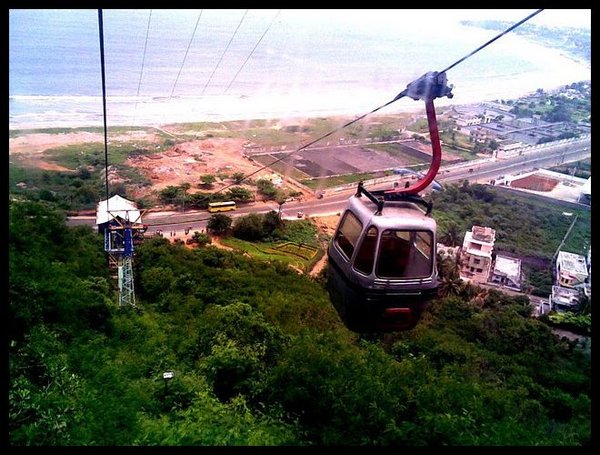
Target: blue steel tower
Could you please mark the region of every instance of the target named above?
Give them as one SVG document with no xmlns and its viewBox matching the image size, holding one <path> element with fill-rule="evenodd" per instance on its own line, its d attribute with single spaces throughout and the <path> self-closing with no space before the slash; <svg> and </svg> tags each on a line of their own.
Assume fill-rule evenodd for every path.
<svg viewBox="0 0 600 455">
<path fill-rule="evenodd" d="M 124 244 L 124 249 L 122 257 L 122 264 L 119 268 L 119 306 L 128 305 L 135 306 L 135 298 L 133 272 L 132 263 L 133 265 L 133 238 L 131 224 L 129 220 L 126 220 L 124 224 L 123 234 Z"/>
<path fill-rule="evenodd" d="M 108 255 L 108 267 L 117 274 L 112 276 L 118 279 L 119 306 L 128 305 L 135 306 L 136 302 L 135 298 L 133 266 L 134 246 L 142 240 L 148 226 L 142 223 L 141 214 L 134 203 L 116 195 L 109 200 L 102 201 L 98 204 L 97 217 L 98 230 L 104 237 L 104 248 Z M 109 202 L 112 209 L 109 211 Z"/>
</svg>

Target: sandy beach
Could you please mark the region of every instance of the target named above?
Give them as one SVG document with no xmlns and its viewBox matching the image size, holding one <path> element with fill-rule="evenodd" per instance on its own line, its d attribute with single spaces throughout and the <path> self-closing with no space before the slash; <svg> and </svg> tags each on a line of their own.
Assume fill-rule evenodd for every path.
<svg viewBox="0 0 600 455">
<path fill-rule="evenodd" d="M 351 96 L 330 93 L 302 94 L 286 94 L 268 93 L 247 97 L 231 96 L 179 97 L 167 98 L 142 98 L 138 101 L 131 97 L 107 97 L 107 126 L 158 126 L 177 123 L 233 121 L 238 120 L 303 118 L 341 116 L 358 116 L 364 114 L 394 98 L 396 93 L 387 94 L 375 91 L 366 91 L 361 94 L 355 93 Z M 45 100 L 28 99 L 27 97 L 16 97 L 12 102 L 44 104 L 42 113 L 39 106 L 34 106 L 26 113 L 9 115 L 9 129 L 96 127 L 103 127 L 102 97 L 82 97 L 78 103 L 71 97 L 52 97 Z M 424 109 L 422 103 L 408 99 L 399 101 L 380 112 L 388 114 L 399 112 L 418 112 Z"/>
</svg>

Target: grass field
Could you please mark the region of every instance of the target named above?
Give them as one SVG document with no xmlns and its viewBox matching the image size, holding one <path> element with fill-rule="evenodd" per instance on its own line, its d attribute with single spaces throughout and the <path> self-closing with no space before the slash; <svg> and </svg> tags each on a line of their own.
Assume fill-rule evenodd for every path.
<svg viewBox="0 0 600 455">
<path fill-rule="evenodd" d="M 318 247 L 290 242 L 283 242 L 271 243 L 263 242 L 257 243 L 246 241 L 232 237 L 226 237 L 221 239 L 222 244 L 239 251 L 247 253 L 254 258 L 269 261 L 280 261 L 304 272 L 308 271 L 320 251 Z"/>
<path fill-rule="evenodd" d="M 80 166 L 92 165 L 94 166 L 105 162 L 105 155 L 104 144 L 99 142 L 90 142 L 80 144 L 63 146 L 46 150 L 43 153 L 47 160 L 71 169 L 75 169 Z M 134 148 L 131 143 L 125 142 L 112 142 L 109 151 L 109 164 L 122 164 L 127 158 L 136 154 L 151 154 L 160 151 L 157 144 L 153 144 L 148 142 L 137 141 Z"/>
</svg>

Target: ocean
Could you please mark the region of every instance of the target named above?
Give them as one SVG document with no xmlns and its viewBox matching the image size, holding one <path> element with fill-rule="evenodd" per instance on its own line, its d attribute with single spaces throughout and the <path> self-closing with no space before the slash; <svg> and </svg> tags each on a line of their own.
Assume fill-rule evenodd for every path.
<svg viewBox="0 0 600 455">
<path fill-rule="evenodd" d="M 471 10 L 253 10 L 103 10 L 108 125 L 154 125 L 179 122 L 219 121 L 241 119 L 363 114 L 395 97 L 407 84 L 426 72 L 442 70 L 498 34 L 494 31 L 460 25 L 460 19 L 475 19 L 490 12 Z M 98 10 L 12 9 L 9 13 L 9 128 L 103 126 Z M 511 32 L 446 73 L 455 98 L 436 100 L 437 105 L 460 104 L 517 97 L 540 88 L 550 89 L 576 81 L 592 79 L 590 66 Z M 422 109 L 424 103 L 405 98 L 379 112 L 390 113 Z M 534 10 L 521 10 L 513 13 L 515 23 Z"/>
</svg>

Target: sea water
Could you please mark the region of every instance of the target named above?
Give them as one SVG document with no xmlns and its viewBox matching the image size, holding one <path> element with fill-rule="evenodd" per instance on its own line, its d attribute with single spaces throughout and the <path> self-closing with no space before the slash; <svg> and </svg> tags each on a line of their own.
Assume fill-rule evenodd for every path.
<svg viewBox="0 0 600 455">
<path fill-rule="evenodd" d="M 394 98 L 407 84 L 426 72 L 442 70 L 499 33 L 459 24 L 460 15 L 437 10 L 168 10 L 152 10 L 103 10 L 103 25 L 108 125 L 143 125 L 259 118 L 362 114 Z M 9 128 L 103 126 L 102 87 L 98 11 L 93 9 L 71 10 L 13 10 L 9 12 Z M 547 89 L 592 77 L 589 63 L 576 61 L 555 50 L 533 43 L 511 32 L 447 72 L 448 80 L 453 86 L 454 99 L 437 100 L 436 104 L 464 104 L 478 101 L 513 98 L 540 88 Z M 405 98 L 380 112 L 385 113 L 422 109 L 422 103 Z M 516 22 L 531 12 L 524 10 L 514 18 Z"/>
</svg>

